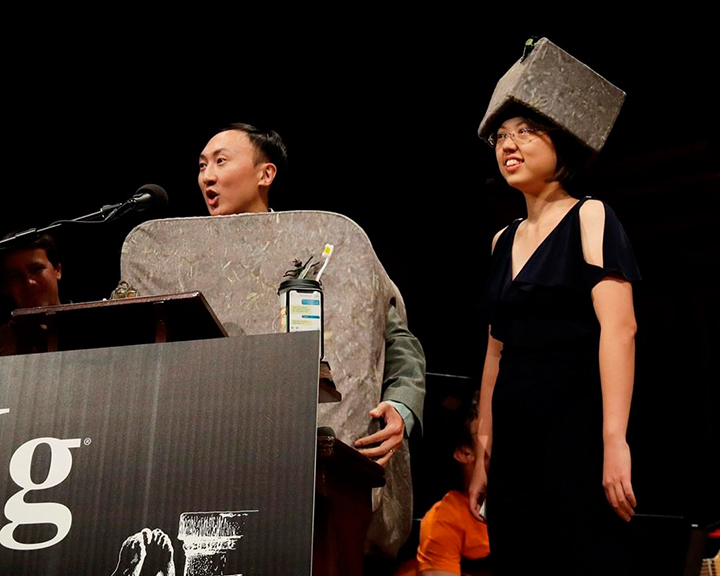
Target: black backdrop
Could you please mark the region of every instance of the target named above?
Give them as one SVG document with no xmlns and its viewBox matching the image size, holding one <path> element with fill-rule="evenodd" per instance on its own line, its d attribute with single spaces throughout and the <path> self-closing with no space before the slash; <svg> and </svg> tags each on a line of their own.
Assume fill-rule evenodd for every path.
<svg viewBox="0 0 720 576">
<path fill-rule="evenodd" d="M 717 494 L 709 487 L 718 462 L 718 397 L 715 364 L 717 297 L 712 283 L 717 262 L 718 194 L 719 190 L 714 46 L 700 21 L 685 27 L 674 13 L 658 24 L 656 13 L 629 24 L 625 18 L 565 15 L 551 27 L 533 26 L 525 13 L 512 25 L 465 14 L 322 16 L 335 22 L 250 39 L 248 19 L 219 30 L 223 15 L 210 16 L 200 10 L 193 33 L 162 36 L 152 27 L 109 32 L 108 21 L 90 32 L 54 27 L 5 42 L 5 170 L 0 231 L 43 226 L 58 218 L 76 217 L 127 197 L 148 181 L 165 187 L 171 200 L 167 216 L 204 215 L 204 206 L 196 182 L 197 155 L 215 129 L 233 120 L 272 126 L 284 137 L 291 157 L 288 178 L 272 202 L 275 209 L 322 209 L 347 214 L 367 231 L 380 258 L 407 300 L 411 328 L 424 344 L 430 372 L 476 376 L 481 366 L 485 327 L 478 323 L 477 299 L 484 281 L 491 235 L 525 210 L 520 193 L 487 182 L 496 174 L 491 151 L 475 135 L 496 80 L 521 54 L 523 42 L 531 34 L 545 35 L 627 92 L 628 98 L 594 173 L 586 181 L 586 191 L 609 202 L 625 225 L 636 252 L 644 279 L 637 296 L 639 361 L 631 434 L 634 448 L 635 476 L 642 511 L 684 514 L 706 520 L 720 516 Z M 64 265 L 62 298 L 77 301 L 104 298 L 117 283 L 121 240 L 136 222 L 130 219 L 108 228 L 83 227 L 65 231 L 60 238 Z M 436 297 L 439 290 L 448 296 L 439 307 Z M 579 19 L 572 26 L 559 23 L 570 17 Z"/>
</svg>

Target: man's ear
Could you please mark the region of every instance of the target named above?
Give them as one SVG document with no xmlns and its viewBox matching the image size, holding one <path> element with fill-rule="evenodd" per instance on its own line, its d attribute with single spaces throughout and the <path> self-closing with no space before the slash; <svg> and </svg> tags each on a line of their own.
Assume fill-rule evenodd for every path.
<svg viewBox="0 0 720 576">
<path fill-rule="evenodd" d="M 275 164 L 268 162 L 263 163 L 261 176 L 258 184 L 265 186 L 270 186 L 275 178 L 277 173 L 277 168 Z"/>
<path fill-rule="evenodd" d="M 470 463 L 474 461 L 476 457 L 475 450 L 468 446 L 458 446 L 453 455 L 454 459 L 462 464 L 466 464 Z"/>
<path fill-rule="evenodd" d="M 61 263 L 58 263 L 54 270 L 55 270 L 56 278 L 58 280 L 60 280 L 62 275 L 62 268 Z"/>
</svg>

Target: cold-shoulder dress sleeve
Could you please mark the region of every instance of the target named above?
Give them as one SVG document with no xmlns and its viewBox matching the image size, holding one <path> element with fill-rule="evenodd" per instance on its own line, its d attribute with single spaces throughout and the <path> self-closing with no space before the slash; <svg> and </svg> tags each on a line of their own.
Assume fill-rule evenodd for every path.
<svg viewBox="0 0 720 576">
<path fill-rule="evenodd" d="M 623 227 L 611 207 L 604 203 L 605 217 L 603 240 L 603 267 L 587 264 L 585 272 L 585 279 L 588 287 L 592 288 L 603 279 L 608 276 L 620 278 L 632 282 L 641 280 L 640 274 L 631 244 Z"/>
</svg>

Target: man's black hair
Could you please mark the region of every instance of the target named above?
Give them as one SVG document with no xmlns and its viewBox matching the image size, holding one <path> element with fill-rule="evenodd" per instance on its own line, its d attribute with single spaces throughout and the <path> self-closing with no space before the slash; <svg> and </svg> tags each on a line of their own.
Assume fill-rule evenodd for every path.
<svg viewBox="0 0 720 576">
<path fill-rule="evenodd" d="M 449 489 L 463 492 L 465 490 L 463 465 L 454 458 L 455 451 L 464 447 L 476 450 L 476 438 L 472 431 L 472 426 L 479 416 L 479 391 L 476 391 L 472 399 L 467 399 L 458 409 L 448 430 L 449 434 L 447 446 L 448 450 L 447 455 L 449 466 L 446 475 L 446 485 L 442 495 Z"/>
<path fill-rule="evenodd" d="M 53 237 L 48 234 L 44 234 L 29 242 L 9 247 L 10 248 L 0 249 L 0 276 L 4 276 L 5 264 L 5 258 L 9 255 L 21 250 L 26 250 L 43 249 L 49 262 L 52 264 L 53 268 L 57 269 L 60 264 L 59 250 Z M 15 236 L 16 232 L 11 232 L 2 239 L 6 239 Z"/>
<path fill-rule="evenodd" d="M 462 427 L 458 430 L 455 442 L 455 449 L 462 447 L 469 447 L 474 449 L 476 444 L 476 439 L 472 432 L 472 425 L 479 415 L 479 392 L 477 390 L 470 403 L 462 413 L 463 416 Z"/>
<path fill-rule="evenodd" d="M 288 166 L 287 151 L 284 142 L 278 133 L 273 130 L 264 130 L 249 124 L 241 123 L 232 123 L 219 131 L 218 133 L 227 131 L 236 130 L 244 132 L 255 148 L 256 152 L 255 159 L 256 163 L 264 161 L 270 162 L 276 166 L 277 172 L 272 186 L 275 186 L 278 178 L 283 178 Z"/>
</svg>

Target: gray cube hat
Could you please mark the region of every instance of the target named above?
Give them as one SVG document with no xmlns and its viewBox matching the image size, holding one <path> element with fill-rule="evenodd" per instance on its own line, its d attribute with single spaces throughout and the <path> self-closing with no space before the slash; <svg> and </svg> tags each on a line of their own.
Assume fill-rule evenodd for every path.
<svg viewBox="0 0 720 576">
<path fill-rule="evenodd" d="M 625 98 L 625 93 L 581 62 L 545 38 L 541 38 L 535 44 L 530 53 L 516 62 L 498 82 L 478 131 L 480 138 L 487 141 L 504 111 L 511 105 L 519 104 L 546 118 L 563 130 L 569 133 L 594 152 L 600 152 L 615 122 Z"/>
</svg>

